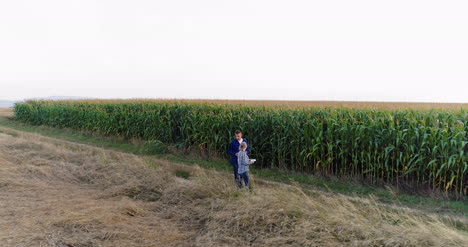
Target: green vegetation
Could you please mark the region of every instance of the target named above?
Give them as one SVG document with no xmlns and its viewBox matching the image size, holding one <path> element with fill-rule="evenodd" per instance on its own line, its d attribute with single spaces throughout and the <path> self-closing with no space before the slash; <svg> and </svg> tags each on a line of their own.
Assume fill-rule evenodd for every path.
<svg viewBox="0 0 468 247">
<path fill-rule="evenodd" d="M 183 179 L 188 179 L 190 177 L 190 173 L 186 171 L 180 170 L 176 170 L 175 176 L 176 175 L 178 177 L 185 178 Z"/>
<path fill-rule="evenodd" d="M 145 140 L 156 140 L 182 148 L 195 147 L 199 149 L 221 154 L 225 153 L 233 130 L 242 129 L 251 143 L 253 155 L 261 168 L 278 169 L 336 176 L 347 176 L 362 179 L 374 184 L 392 183 L 398 187 L 402 185 L 428 189 L 441 189 L 460 196 L 468 194 L 467 178 L 468 168 L 468 114 L 467 110 L 453 111 L 436 110 L 430 111 L 402 110 L 392 111 L 365 109 L 318 109 L 308 108 L 288 109 L 253 106 L 220 105 L 204 103 L 127 101 L 120 103 L 73 101 L 29 101 L 15 106 L 15 115 L 18 120 L 32 124 L 71 128 L 127 138 L 137 138 Z"/>
<path fill-rule="evenodd" d="M 378 187 L 366 185 L 350 179 L 340 179 L 328 178 L 321 176 L 313 176 L 299 172 L 277 171 L 269 169 L 258 169 L 253 165 L 251 172 L 255 178 L 285 183 L 293 183 L 298 182 L 302 187 L 318 190 L 328 191 L 345 195 L 369 196 L 372 195 L 377 201 L 388 204 L 393 204 L 411 207 L 434 213 L 441 213 L 460 214 L 464 216 L 468 215 L 468 199 L 458 201 L 448 200 L 443 197 L 438 198 L 409 194 Z M 113 136 L 103 136 L 95 133 L 68 129 L 55 128 L 46 126 L 35 126 L 0 117 L 0 125 L 16 130 L 37 133 L 46 136 L 106 148 L 110 148 L 119 151 L 141 155 L 146 155 L 143 142 L 134 142 Z M 197 165 L 203 168 L 229 172 L 229 176 L 232 169 L 226 160 L 215 158 L 206 159 L 195 154 L 186 154 L 175 149 L 171 149 L 170 153 L 153 155 L 154 157 L 176 163 L 181 163 L 187 165 Z M 156 168 L 160 166 L 152 159 L 148 159 L 147 163 L 151 167 Z M 5 131 L 5 134 L 17 135 L 17 133 Z"/>
<path fill-rule="evenodd" d="M 168 152 L 168 148 L 166 144 L 162 143 L 161 141 L 155 140 L 149 140 L 151 141 L 146 141 L 144 145 L 144 152 L 147 154 L 163 154 Z"/>
</svg>

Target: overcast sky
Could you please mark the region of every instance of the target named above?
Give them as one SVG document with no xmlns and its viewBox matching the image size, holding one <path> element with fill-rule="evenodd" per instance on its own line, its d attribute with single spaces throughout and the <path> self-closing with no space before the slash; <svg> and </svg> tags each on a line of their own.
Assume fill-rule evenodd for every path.
<svg viewBox="0 0 468 247">
<path fill-rule="evenodd" d="M 287 1 L 265 0 L 134 0 L 130 1 L 114 0 L 15 0 L 0 2 L 0 99 L 19 99 L 50 96 L 78 96 L 112 98 L 193 98 L 315 100 L 423 101 L 448 102 L 468 102 L 468 1 L 395 0 L 391 1 L 362 0 L 291 0 Z"/>
</svg>

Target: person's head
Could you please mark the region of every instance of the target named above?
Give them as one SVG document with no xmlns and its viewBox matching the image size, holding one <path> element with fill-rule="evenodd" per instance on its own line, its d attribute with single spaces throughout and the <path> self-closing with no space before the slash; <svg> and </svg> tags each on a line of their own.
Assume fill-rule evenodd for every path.
<svg viewBox="0 0 468 247">
<path fill-rule="evenodd" d="M 235 133 L 235 138 L 240 141 L 241 140 L 243 135 L 241 131 L 240 130 L 236 130 Z"/>
<path fill-rule="evenodd" d="M 247 148 L 247 144 L 244 142 L 242 142 L 239 147 L 239 148 L 241 151 L 245 151 Z"/>
</svg>

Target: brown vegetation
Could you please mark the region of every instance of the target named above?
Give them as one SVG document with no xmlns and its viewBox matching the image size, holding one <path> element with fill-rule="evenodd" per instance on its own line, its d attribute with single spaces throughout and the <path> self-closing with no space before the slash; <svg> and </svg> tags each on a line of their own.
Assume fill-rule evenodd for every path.
<svg viewBox="0 0 468 247">
<path fill-rule="evenodd" d="M 11 134 L 0 134 L 0 246 L 245 246 L 249 245 L 258 246 L 463 246 L 468 240 L 468 235 L 440 221 L 437 217 L 421 215 L 405 209 L 390 209 L 375 204 L 372 200 L 356 198 L 352 199 L 333 195 L 302 191 L 299 187 L 276 184 L 257 184 L 252 192 L 237 190 L 228 174 L 137 156 L 59 140 L 0 127 L 0 131 Z M 191 175 L 188 179 L 177 177 L 176 173 L 182 171 Z"/>
<path fill-rule="evenodd" d="M 220 104 L 235 104 L 253 106 L 270 106 L 286 108 L 311 107 L 324 108 L 337 108 L 341 107 L 346 108 L 353 108 L 357 109 L 368 108 L 388 110 L 410 109 L 421 110 L 439 109 L 452 110 L 468 109 L 468 103 L 434 103 L 412 102 L 371 102 L 361 101 L 363 102 L 355 101 L 289 101 L 267 100 L 229 100 L 207 99 L 127 99 L 129 100 L 113 99 L 103 100 L 83 100 L 87 102 L 97 102 L 120 103 L 126 101 L 130 102 L 141 101 L 172 101 L 195 102 L 204 102 Z"/>
<path fill-rule="evenodd" d="M 0 117 L 9 117 L 13 116 L 13 108 L 0 108 Z"/>
</svg>

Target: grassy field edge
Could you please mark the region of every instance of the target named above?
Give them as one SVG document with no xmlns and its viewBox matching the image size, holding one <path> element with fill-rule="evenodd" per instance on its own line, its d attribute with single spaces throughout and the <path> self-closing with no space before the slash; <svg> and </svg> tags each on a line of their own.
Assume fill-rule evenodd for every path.
<svg viewBox="0 0 468 247">
<path fill-rule="evenodd" d="M 320 177 L 299 173 L 279 171 L 252 169 L 252 174 L 258 178 L 266 179 L 272 181 L 286 183 L 298 183 L 302 186 L 315 189 L 354 196 L 372 196 L 378 201 L 383 203 L 409 207 L 426 211 L 432 213 L 454 214 L 466 217 L 468 214 L 468 199 L 457 201 L 410 194 L 397 192 L 389 188 L 383 188 L 372 186 L 363 185 L 357 182 L 350 180 L 340 180 Z M 90 133 L 86 133 L 69 129 L 62 129 L 44 126 L 36 126 L 18 122 L 6 117 L 0 117 L 0 125 L 17 130 L 37 133 L 45 136 L 107 148 L 111 148 L 120 151 L 140 155 L 144 155 L 143 142 L 136 140 L 127 140 L 114 137 L 108 137 Z M 154 156 L 157 158 L 189 165 L 197 165 L 204 168 L 225 171 L 231 171 L 231 168 L 226 160 L 219 158 L 207 158 L 174 150 L 166 154 L 159 154 Z"/>
</svg>

